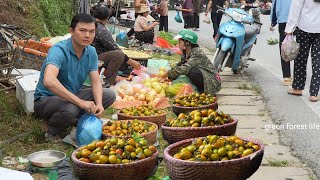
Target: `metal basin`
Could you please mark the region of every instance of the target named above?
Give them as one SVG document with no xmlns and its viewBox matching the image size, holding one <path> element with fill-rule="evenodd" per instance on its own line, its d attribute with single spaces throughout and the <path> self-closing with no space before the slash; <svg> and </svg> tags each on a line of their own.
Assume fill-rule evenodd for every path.
<svg viewBox="0 0 320 180">
<path fill-rule="evenodd" d="M 35 166 L 40 167 L 47 167 L 45 168 L 57 166 L 59 163 L 63 161 L 63 160 L 66 156 L 64 152 L 53 150 L 43 150 L 45 151 L 40 151 L 30 154 L 27 158 L 30 163 Z"/>
</svg>

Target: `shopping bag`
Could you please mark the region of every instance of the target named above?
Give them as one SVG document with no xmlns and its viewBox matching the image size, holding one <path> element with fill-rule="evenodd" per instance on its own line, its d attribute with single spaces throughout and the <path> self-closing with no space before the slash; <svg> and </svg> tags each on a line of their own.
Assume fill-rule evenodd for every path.
<svg viewBox="0 0 320 180">
<path fill-rule="evenodd" d="M 181 23 L 182 23 L 182 19 L 178 10 L 177 13 L 174 19 L 175 19 L 176 22 Z"/>
<path fill-rule="evenodd" d="M 162 48 L 170 48 L 170 44 L 166 39 L 159 37 L 157 37 L 156 45 Z"/>
<path fill-rule="evenodd" d="M 85 113 L 85 114 L 81 116 L 77 125 L 76 135 L 77 143 L 78 146 L 81 146 L 89 144 L 93 141 L 95 140 L 99 140 L 101 139 L 102 131 L 102 121 L 92 114 Z"/>
<path fill-rule="evenodd" d="M 297 43 L 294 36 L 287 34 L 285 38 L 281 45 L 281 57 L 286 61 L 290 61 L 295 60 L 298 55 L 300 46 L 299 43 Z"/>
<path fill-rule="evenodd" d="M 121 46 L 124 47 L 129 48 L 128 37 L 126 32 L 120 32 L 116 37 L 116 43 Z"/>
<path fill-rule="evenodd" d="M 204 23 L 210 24 L 211 22 L 210 18 L 207 16 L 205 16 L 205 18 L 203 20 Z"/>
</svg>

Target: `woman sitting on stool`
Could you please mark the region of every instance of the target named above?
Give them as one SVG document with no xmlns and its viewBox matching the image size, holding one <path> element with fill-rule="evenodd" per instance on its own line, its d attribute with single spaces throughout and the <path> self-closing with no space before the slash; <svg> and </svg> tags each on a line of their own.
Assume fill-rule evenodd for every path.
<svg viewBox="0 0 320 180">
<path fill-rule="evenodd" d="M 158 22 L 153 22 L 152 24 L 148 25 L 148 22 L 152 21 L 156 21 L 149 15 L 150 10 L 148 6 L 144 5 L 143 5 L 138 12 L 139 14 L 136 20 L 134 25 L 135 37 L 136 39 L 145 43 L 153 44 L 154 34 L 154 27 L 158 25 L 160 23 Z"/>
<path fill-rule="evenodd" d="M 175 67 L 168 71 L 163 74 L 162 78 L 168 78 L 172 80 L 176 79 L 181 75 L 186 75 L 197 88 L 200 93 L 209 93 L 213 95 L 220 91 L 221 87 L 221 83 L 218 74 L 218 72 L 208 58 L 200 48 L 197 43 L 198 38 L 195 32 L 191 31 L 193 30 L 184 29 L 174 38 L 179 40 L 178 43 L 179 48 L 183 51 L 183 56 L 182 61 L 178 63 Z"/>
</svg>

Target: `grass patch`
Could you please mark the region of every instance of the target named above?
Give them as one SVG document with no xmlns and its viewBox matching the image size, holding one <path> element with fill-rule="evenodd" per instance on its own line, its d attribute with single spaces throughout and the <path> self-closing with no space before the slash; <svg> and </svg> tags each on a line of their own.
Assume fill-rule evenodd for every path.
<svg viewBox="0 0 320 180">
<path fill-rule="evenodd" d="M 309 175 L 309 180 L 318 180 L 318 178 L 314 175 Z"/>
<path fill-rule="evenodd" d="M 238 88 L 244 90 L 251 90 L 251 89 L 250 85 L 246 83 L 241 83 L 243 84 L 239 84 Z"/>
<path fill-rule="evenodd" d="M 64 0 L 60 1 L 52 0 L 38 0 L 28 6 L 30 12 L 28 15 L 30 32 L 40 37 L 51 36 L 64 35 L 68 33 L 68 27 L 74 14 L 74 6 L 73 1 Z"/>
<path fill-rule="evenodd" d="M 258 112 L 260 113 L 257 115 L 261 117 L 266 115 L 266 113 L 261 111 L 262 112 Z"/>
<path fill-rule="evenodd" d="M 42 121 L 33 117 L 34 116 L 25 114 L 23 107 L 20 105 L 15 96 L 15 91 L 10 91 L 4 92 L 0 91 L 0 120 L 1 124 L 0 129 L 0 165 L 4 156 L 8 156 L 15 157 L 28 155 L 34 152 L 42 150 L 51 149 L 59 150 L 65 152 L 69 157 L 71 153 L 74 149 L 73 146 L 65 144 L 60 143 L 56 144 L 46 142 L 44 138 L 44 132 L 42 129 Z M 13 138 L 18 136 L 23 135 L 22 137 L 18 138 Z M 16 167 L 10 167 L 14 169 Z"/>
<path fill-rule="evenodd" d="M 259 85 L 252 83 L 248 84 L 250 83 L 241 83 L 243 84 L 239 84 L 238 87 L 239 89 L 246 90 L 250 90 L 254 91 L 258 94 L 261 94 L 262 93 L 262 89 Z"/>
<path fill-rule="evenodd" d="M 279 160 L 272 158 L 267 158 L 267 160 L 270 165 L 270 166 L 275 167 L 288 167 L 290 163 L 289 162 L 288 160 Z"/>
<path fill-rule="evenodd" d="M 255 84 L 252 84 L 252 90 L 253 90 L 258 94 L 260 95 L 262 93 L 262 89 L 259 85 Z"/>
</svg>

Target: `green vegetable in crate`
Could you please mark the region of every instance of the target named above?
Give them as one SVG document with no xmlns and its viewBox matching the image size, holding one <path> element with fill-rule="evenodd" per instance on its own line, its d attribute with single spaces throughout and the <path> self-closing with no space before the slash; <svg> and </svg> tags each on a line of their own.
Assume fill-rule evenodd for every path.
<svg viewBox="0 0 320 180">
<path fill-rule="evenodd" d="M 93 142 L 79 149 L 76 153 L 76 158 L 83 162 L 89 163 L 102 164 L 120 164 L 129 163 L 138 160 L 144 159 L 149 157 L 153 155 L 157 151 L 156 147 L 152 146 L 148 146 L 146 140 L 142 138 L 130 138 L 127 140 L 120 138 L 116 138 L 114 137 L 109 139 L 102 141 Z"/>
<path fill-rule="evenodd" d="M 204 93 L 200 94 L 196 92 L 187 95 L 183 95 L 178 97 L 173 100 L 173 104 L 174 104 L 177 106 L 194 107 L 198 107 L 200 106 L 212 104 L 216 102 L 217 100 L 218 99 L 210 94 L 206 94 Z"/>
<path fill-rule="evenodd" d="M 139 135 L 141 134 L 142 135 L 149 132 L 153 131 L 156 128 L 155 125 L 147 124 L 146 122 L 135 119 L 136 120 L 126 121 L 112 121 L 114 122 L 109 121 L 108 123 L 103 126 L 103 133 L 114 136 L 126 136 L 135 134 Z"/>
<path fill-rule="evenodd" d="M 159 115 L 164 113 L 164 111 L 163 110 L 159 110 L 150 105 L 139 105 L 141 106 L 136 106 L 128 108 L 126 108 L 121 110 L 120 113 L 124 114 L 128 116 L 154 116 Z"/>
<path fill-rule="evenodd" d="M 190 145 L 186 147 L 181 149 L 178 153 L 174 154 L 174 158 L 183 160 L 194 161 L 224 161 L 228 160 L 235 159 L 247 156 L 259 150 L 260 146 L 251 141 L 245 141 L 240 138 L 236 136 L 224 137 L 220 137 L 216 135 L 210 135 L 203 138 L 198 138 L 193 141 Z"/>
<path fill-rule="evenodd" d="M 230 116 L 225 114 L 221 111 L 217 112 L 212 109 L 205 109 L 203 110 L 196 110 L 192 111 L 188 114 L 180 113 L 176 119 L 172 118 L 167 119 L 165 123 L 165 126 L 174 127 L 201 127 L 214 126 L 221 125 L 233 122 L 233 120 Z"/>
<path fill-rule="evenodd" d="M 267 38 L 267 44 L 270 45 L 274 45 L 279 43 L 278 39 L 274 37 L 271 37 Z"/>
</svg>

